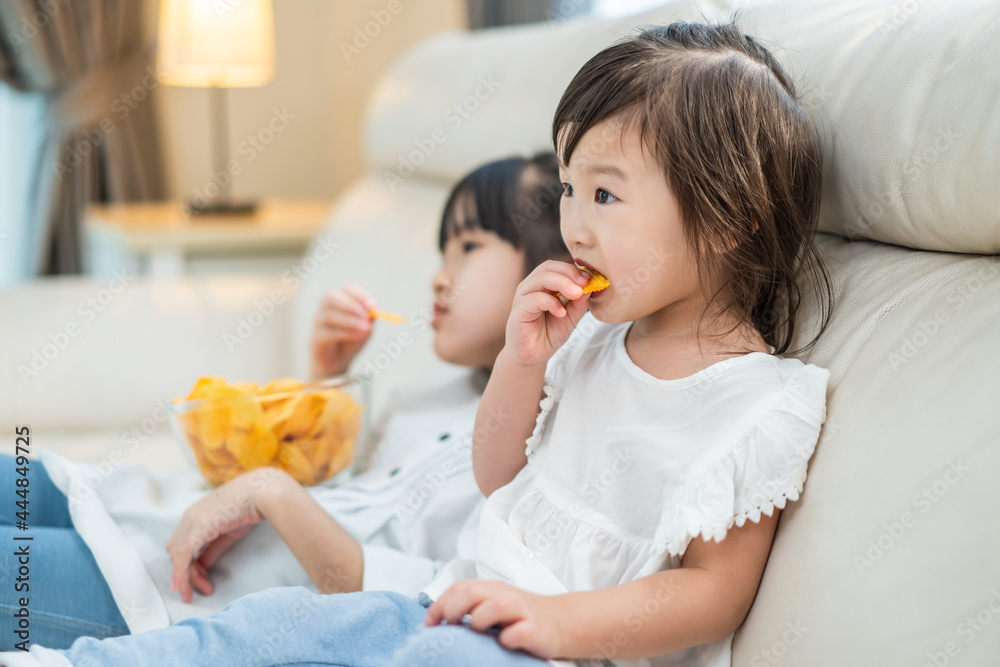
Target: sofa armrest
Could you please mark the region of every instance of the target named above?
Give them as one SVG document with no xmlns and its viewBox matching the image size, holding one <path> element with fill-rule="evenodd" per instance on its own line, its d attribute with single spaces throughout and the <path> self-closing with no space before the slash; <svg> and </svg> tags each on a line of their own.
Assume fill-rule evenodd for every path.
<svg viewBox="0 0 1000 667">
<path fill-rule="evenodd" d="M 0 428 L 20 424 L 53 429 L 87 429 L 138 423 L 158 408 L 158 402 L 187 394 L 199 376 L 218 375 L 232 381 L 263 381 L 289 373 L 288 323 L 291 319 L 290 299 L 295 286 L 276 275 L 194 276 L 164 280 L 121 275 L 114 278 L 62 277 L 43 279 L 0 294 L 0 312 L 4 312 L 4 325 L 0 330 L 0 360 L 4 371 L 0 379 Z"/>
</svg>

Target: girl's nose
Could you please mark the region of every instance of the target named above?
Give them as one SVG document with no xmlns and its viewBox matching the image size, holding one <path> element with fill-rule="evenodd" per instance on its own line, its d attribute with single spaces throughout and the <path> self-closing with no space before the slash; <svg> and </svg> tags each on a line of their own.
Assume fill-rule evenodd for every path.
<svg viewBox="0 0 1000 667">
<path fill-rule="evenodd" d="M 586 248 L 594 245 L 594 237 L 583 215 L 573 210 L 575 206 L 565 204 L 561 209 L 561 231 L 565 245 L 573 253 L 575 248 Z"/>
<path fill-rule="evenodd" d="M 435 295 L 436 296 L 445 291 L 450 284 L 443 267 L 436 272 L 432 278 L 432 289 Z"/>
</svg>

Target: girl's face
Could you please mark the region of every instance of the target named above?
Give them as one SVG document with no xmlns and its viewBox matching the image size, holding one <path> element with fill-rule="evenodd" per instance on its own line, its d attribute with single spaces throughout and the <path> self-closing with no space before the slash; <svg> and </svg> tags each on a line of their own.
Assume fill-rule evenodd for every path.
<svg viewBox="0 0 1000 667">
<path fill-rule="evenodd" d="M 442 266 L 431 282 L 435 296 L 432 325 L 436 332 L 434 347 L 438 356 L 448 362 L 465 366 L 491 368 L 505 343 L 505 331 L 516 289 L 524 277 L 525 252 L 515 248 L 495 233 L 476 228 L 460 231 L 445 243 Z"/>
<path fill-rule="evenodd" d="M 662 316 L 681 317 L 681 312 L 703 304 L 698 293 L 694 258 L 685 241 L 678 204 L 667 185 L 662 169 L 643 147 L 637 131 L 624 131 L 618 119 L 610 118 L 595 125 L 583 134 L 567 165 L 560 165 L 560 176 L 564 189 L 560 208 L 562 236 L 576 263 L 596 269 L 610 281 L 609 287 L 590 296 L 590 308 L 596 319 L 605 322 L 621 322 L 638 320 L 656 313 Z"/>
</svg>

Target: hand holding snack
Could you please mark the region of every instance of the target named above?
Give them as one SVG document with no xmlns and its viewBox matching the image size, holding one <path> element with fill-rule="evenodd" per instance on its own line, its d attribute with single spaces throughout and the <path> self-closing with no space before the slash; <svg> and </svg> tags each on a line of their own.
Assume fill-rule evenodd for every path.
<svg viewBox="0 0 1000 667">
<path fill-rule="evenodd" d="M 504 353 L 512 356 L 513 360 L 524 365 L 544 364 L 567 339 L 589 306 L 589 291 L 584 291 L 592 279 L 597 281 L 590 271 L 565 262 L 549 260 L 537 266 L 518 286 L 507 327 Z M 564 306 L 556 294 L 570 299 Z"/>
<path fill-rule="evenodd" d="M 582 270 L 586 271 L 589 276 L 589 280 L 583 287 L 583 293 L 587 294 L 604 289 L 610 285 L 608 279 L 599 272 L 577 265 Z M 556 297 L 564 297 L 560 292 L 556 292 Z"/>
<path fill-rule="evenodd" d="M 357 284 L 349 284 L 344 289 L 330 291 L 322 301 L 315 321 L 312 342 L 312 377 L 317 378 L 346 373 L 349 364 L 368 339 L 372 331 L 373 311 L 377 309 L 375 300 Z"/>
</svg>

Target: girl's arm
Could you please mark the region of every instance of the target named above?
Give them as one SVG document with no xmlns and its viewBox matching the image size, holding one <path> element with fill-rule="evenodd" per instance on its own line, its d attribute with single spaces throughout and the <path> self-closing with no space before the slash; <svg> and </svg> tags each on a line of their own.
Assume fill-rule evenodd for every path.
<svg viewBox="0 0 1000 667">
<path fill-rule="evenodd" d="M 742 624 L 754 600 L 770 550 L 780 510 L 776 509 L 770 518 L 762 514 L 760 524 L 749 521 L 739 528 L 734 526 L 719 544 L 694 537 L 683 556 L 682 567 L 663 571 L 616 587 L 589 592 L 567 594 L 559 597 L 564 616 L 565 648 L 567 656 L 591 656 L 605 649 L 623 658 L 656 656 L 723 639 L 731 634 Z"/>
<path fill-rule="evenodd" d="M 515 294 L 505 333 L 505 344 L 496 361 L 477 413 L 473 442 L 473 463 L 476 480 L 485 497 L 511 481 L 526 463 L 525 444 L 533 429 L 542 393 L 546 363 L 568 338 L 589 306 L 589 295 L 583 295 L 583 287 L 589 279 L 588 273 L 566 262 L 548 260 L 538 265 L 520 284 Z M 554 295 L 559 291 L 569 299 L 565 305 Z"/>
<path fill-rule="evenodd" d="M 526 464 L 525 445 L 533 430 L 544 385 L 545 365 L 522 366 L 504 348 L 498 356 L 481 400 L 476 417 L 472 449 L 474 474 L 479 487 L 485 496 L 511 481 Z"/>
<path fill-rule="evenodd" d="M 194 587 L 207 596 L 213 588 L 207 571 L 232 545 L 247 535 L 256 524 L 266 519 L 270 521 L 321 592 L 347 592 L 361 590 L 363 570 L 361 546 L 315 500 L 296 480 L 283 470 L 272 467 L 263 467 L 246 472 L 225 483 L 187 509 L 165 545 L 173 565 L 171 589 L 179 591 L 183 602 L 191 602 Z"/>
<path fill-rule="evenodd" d="M 363 572 L 363 554 L 361 545 L 291 476 L 283 475 L 280 482 L 269 486 L 267 491 L 261 495 L 258 505 L 263 516 L 272 523 L 277 532 L 307 573 L 314 584 L 321 593 L 353 592 L 362 590 Z"/>
<path fill-rule="evenodd" d="M 721 542 L 692 539 L 678 568 L 666 570 L 611 588 L 552 596 L 535 595 L 496 581 L 464 580 L 448 590 L 429 608 L 425 622 L 432 626 L 445 619 L 452 623 L 460 622 L 465 614 L 471 614 L 471 628 L 482 631 L 496 625 L 503 626 L 498 639 L 506 648 L 525 650 L 544 658 L 639 658 L 656 656 L 726 638 L 740 626 L 752 605 L 767 560 L 780 511 L 776 508 L 770 517 L 762 514 L 759 523 L 748 521 L 741 527 L 732 527 Z"/>
</svg>

